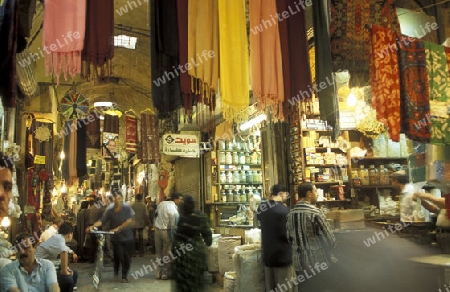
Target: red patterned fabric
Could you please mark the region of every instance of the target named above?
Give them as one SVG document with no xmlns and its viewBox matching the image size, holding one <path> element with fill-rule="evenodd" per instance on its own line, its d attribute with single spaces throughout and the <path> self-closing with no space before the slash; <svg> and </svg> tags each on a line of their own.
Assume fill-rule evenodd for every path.
<svg viewBox="0 0 450 292">
<path fill-rule="evenodd" d="M 126 115 L 126 120 L 125 118 L 126 124 L 126 152 L 129 153 L 133 153 L 133 154 L 137 152 L 137 120 L 135 116 L 133 115 Z"/>
<path fill-rule="evenodd" d="M 388 128 L 389 135 L 392 140 L 398 142 L 400 139 L 400 85 L 396 37 L 394 32 L 386 28 L 374 25 L 372 28 L 372 47 L 370 69 L 372 100 L 372 106 L 376 109 L 377 115 L 377 119 L 385 124 Z"/>
<path fill-rule="evenodd" d="M 421 142 L 428 142 L 431 136 L 430 129 L 430 104 L 428 78 L 426 67 L 426 61 L 424 43 L 418 39 L 411 42 L 412 38 L 403 36 L 399 42 L 399 55 L 401 91 L 401 124 L 402 130 L 406 135 L 410 139 Z"/>
<path fill-rule="evenodd" d="M 141 158 L 143 163 L 152 163 L 160 161 L 159 144 L 158 132 L 157 123 L 158 123 L 156 115 L 142 113 L 141 116 Z"/>
<path fill-rule="evenodd" d="M 400 34 L 400 28 L 394 4 L 394 0 L 374 0 L 370 1 L 364 0 L 331 0 L 331 25 L 330 29 L 331 35 L 331 46 L 334 71 L 344 70 L 348 70 L 351 76 L 350 83 L 350 87 L 359 86 L 366 86 L 369 82 L 369 57 L 371 49 L 371 37 L 370 28 L 373 24 L 392 29 L 396 33 Z"/>
</svg>

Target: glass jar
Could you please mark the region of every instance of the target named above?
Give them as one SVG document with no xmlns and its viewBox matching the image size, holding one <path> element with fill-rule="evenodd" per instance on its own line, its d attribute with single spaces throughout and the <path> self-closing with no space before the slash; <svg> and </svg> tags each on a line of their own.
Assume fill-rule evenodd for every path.
<svg viewBox="0 0 450 292">
<path fill-rule="evenodd" d="M 241 150 L 242 148 L 242 143 L 240 139 L 236 139 L 235 142 L 235 149 L 237 150 Z"/>
<path fill-rule="evenodd" d="M 229 190 L 227 194 L 227 202 L 233 202 L 233 191 L 231 190 Z"/>
<path fill-rule="evenodd" d="M 226 162 L 226 155 L 224 151 L 220 151 L 218 157 L 219 164 L 225 164 Z"/>
<path fill-rule="evenodd" d="M 239 155 L 239 164 L 244 165 L 246 163 L 245 160 L 245 156 L 244 152 L 239 152 L 238 157 Z"/>
<path fill-rule="evenodd" d="M 233 183 L 240 183 L 240 175 L 238 170 L 234 170 L 236 171 L 233 171 Z"/>
<path fill-rule="evenodd" d="M 241 190 L 239 191 L 240 195 L 240 202 L 247 202 L 248 200 L 247 201 L 247 196 L 245 190 Z"/>
<path fill-rule="evenodd" d="M 227 180 L 226 176 L 225 171 L 220 171 L 219 182 L 222 183 L 226 183 Z"/>
<path fill-rule="evenodd" d="M 370 185 L 378 185 L 379 183 L 379 175 L 378 171 L 375 167 L 375 165 L 370 165 L 369 172 L 369 181 Z"/>
<path fill-rule="evenodd" d="M 246 183 L 246 174 L 244 170 L 241 170 L 240 173 L 240 182 L 242 183 Z"/>
<path fill-rule="evenodd" d="M 238 165 L 239 163 L 239 158 L 238 153 L 237 151 L 233 151 L 232 154 L 232 162 L 234 165 Z"/>
<path fill-rule="evenodd" d="M 259 171 L 257 171 L 258 175 L 258 181 L 256 182 L 261 183 L 262 183 L 262 171 L 257 170 Z"/>
<path fill-rule="evenodd" d="M 217 142 L 217 149 L 222 150 L 226 150 L 225 143 L 225 141 L 221 139 L 220 138 Z"/>
<path fill-rule="evenodd" d="M 255 171 L 254 170 L 252 174 L 253 178 L 253 182 L 255 183 L 258 183 L 258 174 L 256 170 Z"/>
<path fill-rule="evenodd" d="M 233 197 L 233 201 L 236 202 L 240 202 L 240 196 L 238 192 L 236 192 L 238 191 L 234 192 Z"/>
<path fill-rule="evenodd" d="M 222 202 L 226 202 L 227 200 L 227 191 L 223 189 L 222 191 L 221 189 L 221 194 Z"/>
<path fill-rule="evenodd" d="M 387 169 L 383 166 L 385 165 L 380 165 L 379 174 L 379 184 L 382 185 L 390 185 L 389 173 Z"/>
<path fill-rule="evenodd" d="M 226 183 L 233 183 L 233 175 L 231 171 L 226 171 Z"/>
<path fill-rule="evenodd" d="M 226 146 L 227 150 L 233 150 L 234 148 L 233 141 L 227 140 L 226 141 Z"/>
<path fill-rule="evenodd" d="M 249 152 L 245 152 L 245 164 L 250 165 L 251 163 L 251 157 Z"/>
<path fill-rule="evenodd" d="M 226 164 L 232 164 L 232 153 L 230 152 L 226 152 L 225 163 Z"/>
<path fill-rule="evenodd" d="M 261 163 L 261 154 L 259 151 L 257 154 L 257 164 L 260 165 Z"/>
<path fill-rule="evenodd" d="M 258 163 L 258 156 L 257 152 L 254 152 L 251 156 L 251 164 L 253 165 L 257 165 Z"/>
<path fill-rule="evenodd" d="M 253 172 L 251 171 L 247 171 L 246 176 L 246 183 L 253 183 Z"/>
<path fill-rule="evenodd" d="M 360 165 L 359 176 L 361 183 L 361 185 L 369 185 L 370 183 L 369 179 L 369 175 L 368 170 L 364 168 L 364 165 Z"/>
</svg>

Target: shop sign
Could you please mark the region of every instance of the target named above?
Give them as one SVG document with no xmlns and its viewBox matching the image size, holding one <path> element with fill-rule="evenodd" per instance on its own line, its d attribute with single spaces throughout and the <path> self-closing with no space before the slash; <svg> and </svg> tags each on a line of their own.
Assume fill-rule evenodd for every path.
<svg viewBox="0 0 450 292">
<path fill-rule="evenodd" d="M 44 156 L 36 155 L 34 158 L 34 164 L 40 165 L 44 165 L 46 164 L 45 160 L 46 162 L 46 157 Z"/>
<path fill-rule="evenodd" d="M 199 143 L 197 139 L 197 136 L 193 135 L 169 134 L 163 135 L 163 153 L 167 155 L 185 157 L 191 157 L 195 158 L 199 157 Z"/>
</svg>

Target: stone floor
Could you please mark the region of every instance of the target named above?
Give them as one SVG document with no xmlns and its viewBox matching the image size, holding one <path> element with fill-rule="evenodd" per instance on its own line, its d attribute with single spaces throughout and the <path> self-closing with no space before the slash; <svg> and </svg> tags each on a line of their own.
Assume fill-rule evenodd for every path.
<svg viewBox="0 0 450 292">
<path fill-rule="evenodd" d="M 164 292 L 168 292 L 172 291 L 173 282 L 169 280 L 156 280 L 154 272 L 149 271 L 145 276 L 133 277 L 134 273 L 142 268 L 143 265 L 149 265 L 152 259 L 155 259 L 155 255 L 146 254 L 144 257 L 132 257 L 129 279 L 129 283 L 121 283 L 120 276 L 118 279 L 114 279 L 112 262 L 105 265 L 102 279 L 102 283 L 99 291 L 137 291 L 142 292 L 147 291 Z M 79 292 L 86 292 L 95 291 L 92 281 L 91 275 L 94 267 L 93 264 L 87 263 L 73 263 L 69 265 L 73 269 L 77 270 L 79 275 L 77 287 Z M 208 292 L 217 292 L 224 291 L 216 284 L 207 284 L 205 291 Z"/>
</svg>

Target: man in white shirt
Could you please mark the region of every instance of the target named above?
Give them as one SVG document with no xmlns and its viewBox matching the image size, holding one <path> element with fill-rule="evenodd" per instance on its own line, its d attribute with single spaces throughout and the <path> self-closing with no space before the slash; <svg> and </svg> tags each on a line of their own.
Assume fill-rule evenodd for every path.
<svg viewBox="0 0 450 292">
<path fill-rule="evenodd" d="M 68 255 L 70 248 L 66 246 L 66 242 L 70 242 L 73 237 L 73 226 L 69 223 L 62 223 L 59 229 L 59 234 L 56 234 L 50 238 L 39 245 L 36 251 L 36 258 L 41 258 L 50 260 L 54 262 L 58 266 L 57 257 L 60 256 L 60 266 L 61 267 L 57 267 L 57 277 L 59 285 L 62 291 L 66 291 L 71 292 L 76 289 L 76 285 L 78 276 L 77 271 L 70 269 L 68 265 L 69 261 L 68 259 Z"/>
<path fill-rule="evenodd" d="M 170 199 L 162 202 L 158 205 L 155 214 L 155 221 L 154 225 L 155 229 L 155 247 L 157 258 L 162 259 L 167 255 L 168 257 L 172 247 L 173 237 L 179 218 L 178 207 L 183 202 L 183 196 L 178 193 L 172 193 Z M 170 262 L 165 264 L 165 262 L 158 266 L 155 272 L 156 278 L 166 280 L 170 278 Z"/>
<path fill-rule="evenodd" d="M 62 218 L 60 217 L 55 217 L 54 221 L 53 219 L 53 224 L 44 231 L 41 235 L 39 241 L 41 243 L 45 241 L 54 235 L 58 233 L 58 230 L 62 223 L 64 222 Z"/>
<path fill-rule="evenodd" d="M 413 221 L 424 221 L 425 216 L 423 211 L 421 207 L 417 206 L 417 203 L 413 199 L 413 194 L 415 193 L 415 189 L 413 185 L 409 181 L 409 177 L 405 170 L 399 170 L 401 171 L 394 172 L 391 176 L 391 184 L 396 187 L 400 189 L 400 220 L 404 222 Z M 415 216 L 414 212 L 418 207 L 422 213 Z"/>
</svg>

